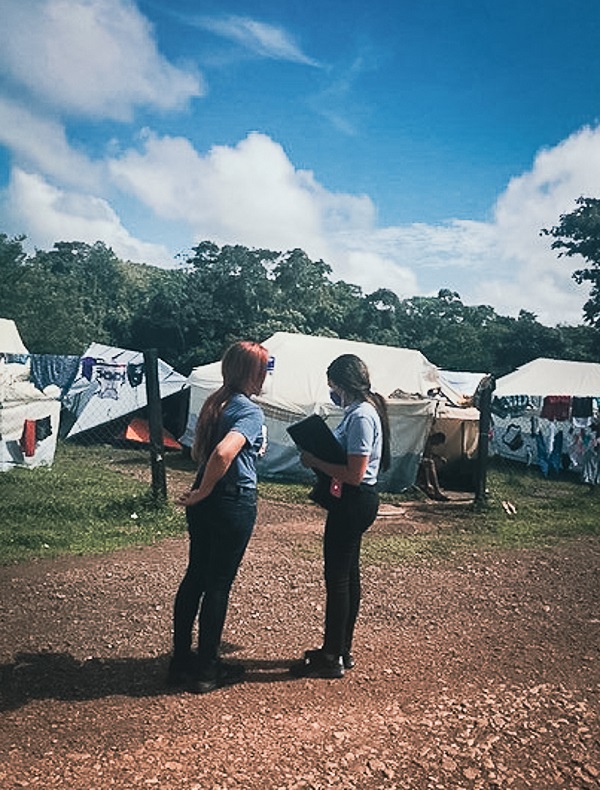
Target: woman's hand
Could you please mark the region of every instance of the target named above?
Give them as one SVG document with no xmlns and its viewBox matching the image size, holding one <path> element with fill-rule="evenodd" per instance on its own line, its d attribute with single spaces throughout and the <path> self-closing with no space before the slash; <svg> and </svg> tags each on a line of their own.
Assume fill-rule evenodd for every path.
<svg viewBox="0 0 600 790">
<path fill-rule="evenodd" d="M 318 461 L 317 457 L 310 453 L 306 451 L 302 451 L 300 454 L 300 461 L 303 466 L 307 468 L 317 468 Z"/>
<path fill-rule="evenodd" d="M 198 489 L 191 489 L 179 495 L 175 501 L 175 504 L 184 507 L 192 506 L 198 504 L 204 497 L 201 496 Z"/>
</svg>

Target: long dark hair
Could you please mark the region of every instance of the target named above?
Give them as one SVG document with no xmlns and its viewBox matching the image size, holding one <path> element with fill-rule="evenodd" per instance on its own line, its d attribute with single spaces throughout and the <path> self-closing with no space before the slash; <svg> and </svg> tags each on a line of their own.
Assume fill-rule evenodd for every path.
<svg viewBox="0 0 600 790">
<path fill-rule="evenodd" d="M 327 370 L 327 377 L 334 384 L 339 387 L 349 396 L 352 401 L 369 401 L 376 410 L 380 418 L 382 429 L 382 450 L 381 467 L 384 471 L 389 468 L 391 461 L 389 417 L 385 400 L 380 394 L 372 392 L 369 371 L 364 361 L 354 354 L 344 354 L 335 359 L 329 366 Z"/>
<path fill-rule="evenodd" d="M 191 452 L 192 458 L 199 463 L 206 463 L 217 442 L 220 415 L 234 393 L 258 394 L 264 382 L 267 370 L 268 350 L 257 343 L 249 341 L 238 341 L 229 347 L 222 357 L 221 366 L 223 381 L 222 386 L 208 397 L 203 405 L 198 418 L 193 446 Z"/>
</svg>

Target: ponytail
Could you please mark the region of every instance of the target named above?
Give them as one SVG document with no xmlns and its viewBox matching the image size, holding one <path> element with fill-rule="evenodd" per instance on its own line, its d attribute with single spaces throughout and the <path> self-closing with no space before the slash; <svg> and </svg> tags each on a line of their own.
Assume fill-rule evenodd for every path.
<svg viewBox="0 0 600 790">
<path fill-rule="evenodd" d="M 380 419 L 382 430 L 382 453 L 380 467 L 383 471 L 388 470 L 391 464 L 390 428 L 388 411 L 385 399 L 378 393 L 369 392 L 366 399 L 371 403 L 376 410 Z"/>
</svg>

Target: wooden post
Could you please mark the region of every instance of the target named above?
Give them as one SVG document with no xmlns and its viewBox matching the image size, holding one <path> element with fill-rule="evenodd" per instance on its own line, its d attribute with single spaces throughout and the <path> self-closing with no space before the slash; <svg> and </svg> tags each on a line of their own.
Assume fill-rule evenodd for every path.
<svg viewBox="0 0 600 790">
<path fill-rule="evenodd" d="M 152 491 L 155 502 L 160 503 L 164 502 L 167 496 L 166 477 L 164 459 L 163 424 L 158 372 L 158 358 L 156 349 L 149 349 L 144 351 L 145 374 L 148 414 L 150 443 L 152 485 Z"/>
<path fill-rule="evenodd" d="M 476 468 L 475 501 L 478 505 L 484 505 L 486 498 L 487 469 L 489 452 L 489 434 L 491 423 L 491 410 L 492 394 L 495 388 L 495 381 L 492 376 L 485 378 L 480 386 L 478 409 L 480 410 L 477 464 Z"/>
</svg>

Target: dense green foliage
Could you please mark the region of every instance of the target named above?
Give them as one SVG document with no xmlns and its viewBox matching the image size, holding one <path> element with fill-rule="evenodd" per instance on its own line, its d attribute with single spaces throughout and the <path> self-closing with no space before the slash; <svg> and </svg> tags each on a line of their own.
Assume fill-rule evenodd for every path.
<svg viewBox="0 0 600 790">
<path fill-rule="evenodd" d="M 584 307 L 584 320 L 600 331 L 600 199 L 581 197 L 577 200 L 578 208 L 569 214 L 561 215 L 559 224 L 549 229 L 544 229 L 542 233 L 553 237 L 552 249 L 560 250 L 559 257 L 581 256 L 589 266 L 574 270 L 573 277 L 579 285 L 585 281 L 591 282 L 590 296 Z"/>
<path fill-rule="evenodd" d="M 537 357 L 600 361 L 599 329 L 589 326 L 544 326 L 523 309 L 517 318 L 499 316 L 490 305 L 466 306 L 456 292 L 441 288 L 437 296 L 402 299 L 386 288 L 365 295 L 358 286 L 331 279 L 331 267 L 323 261 L 312 261 L 300 248 L 283 253 L 232 246 L 219 247 L 210 241 L 201 242 L 178 268 L 169 270 L 119 260 L 103 243 L 58 242 L 50 251 L 38 251 L 28 257 L 23 248 L 24 237 L 10 238 L 0 233 L 0 316 L 15 319 L 27 348 L 33 353 L 81 354 L 93 340 L 132 349 L 157 348 L 160 357 L 186 375 L 194 365 L 215 361 L 230 342 L 242 338 L 262 341 L 277 331 L 325 335 L 421 350 L 430 361 L 444 368 L 502 375 Z"/>
</svg>

